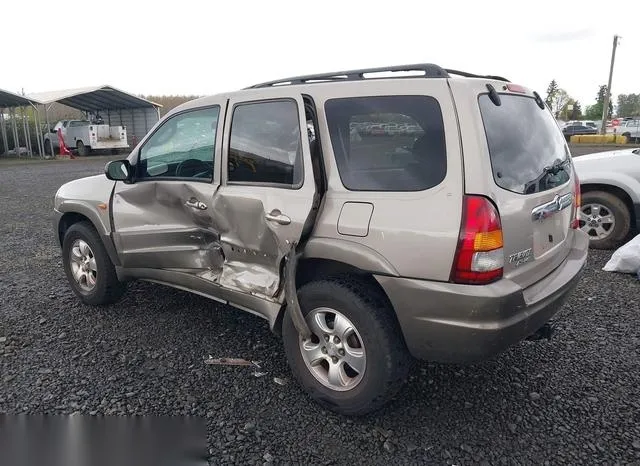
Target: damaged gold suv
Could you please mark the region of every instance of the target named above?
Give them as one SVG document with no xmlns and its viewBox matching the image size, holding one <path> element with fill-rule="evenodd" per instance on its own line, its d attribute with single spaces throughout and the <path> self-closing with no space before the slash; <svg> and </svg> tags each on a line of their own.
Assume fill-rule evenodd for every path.
<svg viewBox="0 0 640 466">
<path fill-rule="evenodd" d="M 537 93 L 497 76 L 483 76 L 422 64 L 288 78 L 185 103 L 161 119 L 126 159 L 107 163 L 105 174 L 73 181 L 61 187 L 55 197 L 55 232 L 61 246 L 65 272 L 74 291 L 85 304 L 100 305 L 117 301 L 129 280 L 146 280 L 193 292 L 266 318 L 273 332 L 281 334 L 290 367 L 302 387 L 323 406 L 347 415 L 364 414 L 382 406 L 402 386 L 413 358 L 454 363 L 487 358 L 528 337 L 547 333 L 549 322 L 575 287 L 587 256 L 588 237 L 578 228 L 579 186 L 567 144 L 550 111 Z"/>
</svg>

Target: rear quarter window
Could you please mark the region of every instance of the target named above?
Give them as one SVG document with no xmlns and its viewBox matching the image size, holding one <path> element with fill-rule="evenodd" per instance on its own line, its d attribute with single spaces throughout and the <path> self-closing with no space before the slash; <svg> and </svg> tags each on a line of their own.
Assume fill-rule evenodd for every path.
<svg viewBox="0 0 640 466">
<path fill-rule="evenodd" d="M 331 99 L 324 104 L 332 146 L 342 183 L 347 189 L 355 191 L 419 191 L 431 188 L 441 183 L 446 175 L 447 163 L 443 120 L 440 105 L 432 96 L 377 96 Z"/>
</svg>

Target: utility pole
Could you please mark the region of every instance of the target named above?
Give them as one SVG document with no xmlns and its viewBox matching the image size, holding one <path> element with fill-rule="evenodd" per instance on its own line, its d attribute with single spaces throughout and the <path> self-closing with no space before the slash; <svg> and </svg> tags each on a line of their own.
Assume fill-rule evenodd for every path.
<svg viewBox="0 0 640 466">
<path fill-rule="evenodd" d="M 603 106 L 602 121 L 601 130 L 601 134 L 606 134 L 606 124 L 608 117 L 608 109 L 610 100 L 613 70 L 614 69 L 615 55 L 619 37 L 618 35 L 614 35 L 612 52 L 608 82 L 607 89 L 605 95 Z"/>
</svg>

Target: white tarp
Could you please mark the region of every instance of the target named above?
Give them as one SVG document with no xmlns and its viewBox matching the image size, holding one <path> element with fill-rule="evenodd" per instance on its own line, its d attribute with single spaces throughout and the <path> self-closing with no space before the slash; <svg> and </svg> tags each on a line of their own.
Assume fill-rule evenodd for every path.
<svg viewBox="0 0 640 466">
<path fill-rule="evenodd" d="M 614 252 L 611 258 L 603 268 L 604 271 L 638 274 L 640 271 L 640 233 L 627 243 L 622 246 Z"/>
</svg>

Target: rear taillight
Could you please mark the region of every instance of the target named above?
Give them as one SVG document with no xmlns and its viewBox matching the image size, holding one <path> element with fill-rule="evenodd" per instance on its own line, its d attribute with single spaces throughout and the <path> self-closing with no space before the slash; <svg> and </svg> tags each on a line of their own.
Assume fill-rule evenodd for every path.
<svg viewBox="0 0 640 466">
<path fill-rule="evenodd" d="M 574 169 L 573 175 L 574 173 L 574 190 L 573 219 L 571 224 L 571 228 L 575 229 L 579 229 L 579 222 L 581 202 L 581 191 L 579 178 L 577 174 L 576 174 Z"/>
<path fill-rule="evenodd" d="M 463 205 L 463 216 L 451 278 L 453 282 L 461 284 L 487 284 L 502 278 L 504 261 L 503 244 L 503 238 L 500 218 L 496 209 L 489 199 L 481 196 L 470 196 L 464 196 Z"/>
</svg>

